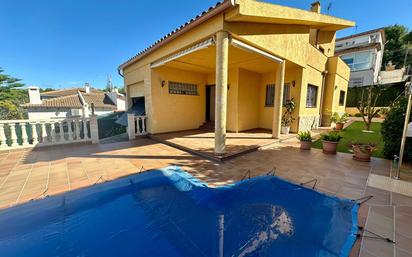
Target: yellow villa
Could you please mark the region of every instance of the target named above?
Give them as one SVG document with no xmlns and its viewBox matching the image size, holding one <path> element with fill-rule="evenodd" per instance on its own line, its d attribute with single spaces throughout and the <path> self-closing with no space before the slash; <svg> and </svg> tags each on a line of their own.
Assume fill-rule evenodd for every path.
<svg viewBox="0 0 412 257">
<path fill-rule="evenodd" d="M 296 132 L 329 125 L 330 112 L 344 112 L 350 69 L 340 58 L 334 56 L 335 37 L 338 30 L 354 26 L 354 22 L 322 14 L 319 2 L 313 3 L 309 11 L 292 8 L 251 0 L 227 0 L 216 5 L 162 38 L 146 49 L 119 66 L 119 72 L 124 78 L 129 108 L 139 99 L 144 99 L 145 111 L 147 118 L 147 131 L 151 134 L 197 129 L 206 122 L 214 123 L 215 133 L 215 154 L 225 153 L 225 139 L 226 131 L 239 132 L 258 128 L 271 130 L 273 138 L 280 138 L 282 107 L 285 101 L 293 98 L 296 104 L 290 131 Z"/>
</svg>

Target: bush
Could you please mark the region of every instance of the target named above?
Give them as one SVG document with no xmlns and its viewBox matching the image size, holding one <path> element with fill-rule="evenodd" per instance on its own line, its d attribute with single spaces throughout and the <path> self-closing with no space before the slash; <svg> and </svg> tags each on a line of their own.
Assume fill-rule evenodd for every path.
<svg viewBox="0 0 412 257">
<path fill-rule="evenodd" d="M 384 143 L 384 147 L 383 152 L 384 156 L 389 159 L 393 159 L 394 155 L 399 155 L 399 153 L 404 124 L 406 110 L 407 104 L 407 97 L 402 97 L 388 112 L 386 118 L 382 124 L 381 131 Z M 404 160 L 411 162 L 412 160 L 412 138 L 407 138 L 405 147 L 404 156 Z"/>
<path fill-rule="evenodd" d="M 326 134 L 321 135 L 321 139 L 325 141 L 338 142 L 342 139 L 342 137 L 339 133 L 335 131 L 332 131 Z"/>
<path fill-rule="evenodd" d="M 297 138 L 301 141 L 312 142 L 312 138 L 311 133 L 310 131 L 301 131 L 300 133 L 299 131 Z"/>
</svg>

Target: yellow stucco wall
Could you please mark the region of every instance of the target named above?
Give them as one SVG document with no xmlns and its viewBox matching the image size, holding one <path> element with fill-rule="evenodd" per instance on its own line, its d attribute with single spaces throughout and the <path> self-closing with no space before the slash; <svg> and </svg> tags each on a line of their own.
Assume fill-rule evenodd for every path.
<svg viewBox="0 0 412 257">
<path fill-rule="evenodd" d="M 332 57 L 328 59 L 327 67 L 328 73 L 326 80 L 324 100 L 323 111 L 322 109 L 323 116 L 322 123 L 326 126 L 330 124 L 329 120 L 332 113 L 337 112 L 341 114 L 345 112 L 346 99 L 347 95 L 348 87 L 348 81 L 350 70 L 348 66 L 338 57 Z M 341 90 L 345 92 L 345 104 L 340 106 L 339 102 L 340 94 Z"/>
<path fill-rule="evenodd" d="M 207 75 L 203 74 L 165 67 L 160 67 L 153 70 L 152 74 L 151 91 L 152 95 L 157 96 L 152 98 L 152 114 L 151 118 L 152 122 L 152 126 L 151 133 L 159 133 L 192 129 L 197 129 L 205 120 L 205 86 L 207 83 Z M 168 81 L 191 83 L 198 85 L 199 96 L 169 94 L 168 87 Z M 161 82 L 163 81 L 167 82 L 165 86 L 161 88 Z"/>
<path fill-rule="evenodd" d="M 259 127 L 259 89 L 261 76 L 257 73 L 241 69 L 239 71 L 239 85 L 238 108 L 238 131 L 242 131 L 247 130 L 254 129 Z"/>
</svg>

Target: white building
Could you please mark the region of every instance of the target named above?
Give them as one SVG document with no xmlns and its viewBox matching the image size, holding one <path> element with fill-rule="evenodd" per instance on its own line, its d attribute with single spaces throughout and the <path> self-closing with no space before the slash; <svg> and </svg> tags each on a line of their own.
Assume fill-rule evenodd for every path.
<svg viewBox="0 0 412 257">
<path fill-rule="evenodd" d="M 385 42 L 385 36 L 384 29 L 381 28 L 337 39 L 335 47 L 335 55 L 340 57 L 351 69 L 349 87 L 359 87 L 372 85 L 378 83 L 379 70 L 381 69 Z"/>
<path fill-rule="evenodd" d="M 84 88 L 75 88 L 52 91 L 41 93 L 38 87 L 29 87 L 28 90 L 30 102 L 27 104 L 22 105 L 22 107 L 27 109 L 28 113 L 29 119 L 46 119 L 57 118 L 80 117 L 89 117 L 93 108 L 96 115 L 100 115 L 110 113 L 116 111 L 125 111 L 125 96 L 119 93 L 116 89 L 108 93 L 93 89 L 86 83 Z"/>
</svg>

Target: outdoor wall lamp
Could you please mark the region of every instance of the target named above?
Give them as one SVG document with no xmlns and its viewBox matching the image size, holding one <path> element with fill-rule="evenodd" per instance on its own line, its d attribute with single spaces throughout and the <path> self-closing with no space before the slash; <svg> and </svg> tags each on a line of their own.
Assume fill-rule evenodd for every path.
<svg viewBox="0 0 412 257">
<path fill-rule="evenodd" d="M 163 88 L 165 85 L 166 83 L 163 79 L 161 82 L 161 87 Z"/>
<path fill-rule="evenodd" d="M 295 87 L 296 83 L 294 79 L 292 82 L 292 87 Z"/>
</svg>

